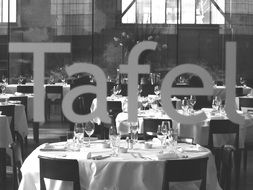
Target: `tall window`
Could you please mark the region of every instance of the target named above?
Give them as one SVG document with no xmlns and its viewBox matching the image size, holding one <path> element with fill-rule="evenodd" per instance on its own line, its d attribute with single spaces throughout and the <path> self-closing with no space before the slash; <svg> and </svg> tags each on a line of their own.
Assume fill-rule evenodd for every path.
<svg viewBox="0 0 253 190">
<path fill-rule="evenodd" d="M 214 4 L 209 0 L 136 0 L 130 7 L 132 0 L 122 0 L 122 13 L 126 11 L 122 18 L 122 23 L 126 23 L 161 24 L 214 24 L 224 24 L 225 20 L 223 15 L 221 14 L 225 12 L 225 0 L 214 0 L 218 6 L 220 10 L 218 10 Z"/>
<path fill-rule="evenodd" d="M 16 0 L 0 0 L 0 23 L 9 23 L 7 22 L 15 23 L 17 18 L 16 19 L 17 15 L 17 4 Z"/>
<path fill-rule="evenodd" d="M 92 32 L 92 0 L 51 0 L 51 14 L 55 16 L 55 24 L 56 34 L 59 35 L 82 35 L 87 34 Z"/>
</svg>

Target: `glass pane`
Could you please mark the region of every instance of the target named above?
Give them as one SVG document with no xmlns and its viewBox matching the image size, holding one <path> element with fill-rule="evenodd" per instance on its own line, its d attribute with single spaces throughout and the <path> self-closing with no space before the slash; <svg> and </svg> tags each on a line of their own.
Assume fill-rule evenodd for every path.
<svg viewBox="0 0 253 190">
<path fill-rule="evenodd" d="M 177 0 L 167 0 L 167 6 L 166 10 L 167 18 L 166 23 L 169 24 L 177 24 Z"/>
<path fill-rule="evenodd" d="M 141 23 L 145 24 L 150 23 L 151 13 L 150 6 L 151 6 L 150 2 L 151 4 L 150 0 L 138 0 L 137 3 L 137 23 Z"/>
<path fill-rule="evenodd" d="M 182 0 L 182 6 L 181 4 L 182 10 L 181 9 L 182 18 L 181 23 L 184 24 L 194 24 L 195 22 L 195 0 Z"/>
<path fill-rule="evenodd" d="M 165 0 L 154 0 L 156 1 L 152 1 L 152 23 L 165 23 Z"/>
<path fill-rule="evenodd" d="M 196 0 L 196 23 L 199 24 L 210 24 L 210 0 Z"/>
<path fill-rule="evenodd" d="M 136 21 L 136 4 L 135 2 L 122 18 L 122 23 L 135 23 Z M 122 2 L 122 14 L 130 4 L 133 1 L 131 0 L 125 0 L 123 1 Z"/>
<path fill-rule="evenodd" d="M 211 8 L 212 12 L 212 24 L 224 24 L 225 22 L 225 21 L 224 17 L 216 7 L 212 4 L 212 10 Z M 225 11 L 225 0 L 215 0 L 215 1 L 221 9 L 224 13 Z"/>
</svg>

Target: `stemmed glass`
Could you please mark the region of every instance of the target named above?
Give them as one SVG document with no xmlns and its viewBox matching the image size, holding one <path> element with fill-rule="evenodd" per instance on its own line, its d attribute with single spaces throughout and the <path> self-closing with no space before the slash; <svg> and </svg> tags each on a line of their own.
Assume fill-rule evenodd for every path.
<svg viewBox="0 0 253 190">
<path fill-rule="evenodd" d="M 95 128 L 95 124 L 94 123 L 90 121 L 91 122 L 86 123 L 84 129 L 85 133 L 89 136 L 89 141 L 87 147 L 90 147 L 90 137 L 94 132 Z"/>
<path fill-rule="evenodd" d="M 191 94 L 189 101 L 189 103 L 191 107 L 191 111 L 193 112 L 194 110 L 194 106 L 196 103 L 196 97 L 192 95 Z"/>
<path fill-rule="evenodd" d="M 6 86 L 6 84 L 5 83 L 1 83 L 0 86 L 1 84 L 1 91 L 3 95 L 5 94 Z"/>
<path fill-rule="evenodd" d="M 154 88 L 154 93 L 158 96 L 160 93 L 160 86 L 158 85 L 157 84 Z"/>
<path fill-rule="evenodd" d="M 64 75 L 62 74 L 60 77 L 61 80 L 64 85 L 66 84 L 66 79 Z"/>
<path fill-rule="evenodd" d="M 241 86 L 246 86 L 246 81 L 244 77 L 240 77 L 240 82 Z"/>
<path fill-rule="evenodd" d="M 218 111 L 222 103 L 221 99 L 219 98 L 221 97 L 215 96 L 212 102 L 212 108 L 216 111 Z"/>
<path fill-rule="evenodd" d="M 185 98 L 184 96 L 184 98 L 182 102 L 182 108 L 185 114 L 187 113 L 189 106 L 189 101 L 186 96 Z"/>
<path fill-rule="evenodd" d="M 138 85 L 138 96 L 141 96 L 142 90 L 142 85 Z"/>
<path fill-rule="evenodd" d="M 142 103 L 142 104 L 144 108 L 145 111 L 149 103 L 148 98 L 143 98 Z"/>
<path fill-rule="evenodd" d="M 121 93 L 121 85 L 117 84 L 119 85 L 114 86 L 113 91 L 113 93 L 115 96 Z"/>
<path fill-rule="evenodd" d="M 49 84 L 53 84 L 54 82 L 54 76 L 52 75 L 50 75 L 49 82 Z"/>
<path fill-rule="evenodd" d="M 7 82 L 7 79 L 3 74 L 2 78 L 2 82 L 5 83 Z"/>
<path fill-rule="evenodd" d="M 74 139 L 76 144 L 79 145 L 82 143 L 84 136 L 84 124 L 82 123 L 75 123 L 74 128 Z"/>
<path fill-rule="evenodd" d="M 34 80 L 32 74 L 30 78 L 31 83 L 34 83 Z"/>
<path fill-rule="evenodd" d="M 24 79 L 22 75 L 20 75 L 18 81 L 19 84 L 22 84 Z"/>
</svg>

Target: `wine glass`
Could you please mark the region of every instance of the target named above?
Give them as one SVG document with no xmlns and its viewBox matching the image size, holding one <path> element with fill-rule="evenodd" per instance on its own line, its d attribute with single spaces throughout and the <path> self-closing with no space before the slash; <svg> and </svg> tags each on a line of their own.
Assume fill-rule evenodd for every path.
<svg viewBox="0 0 253 190">
<path fill-rule="evenodd" d="M 66 84 L 66 79 L 64 75 L 62 74 L 60 77 L 61 80 L 64 85 Z"/>
<path fill-rule="evenodd" d="M 6 88 L 6 87 L 5 83 L 1 83 L 1 91 L 4 96 Z"/>
<path fill-rule="evenodd" d="M 138 85 L 138 96 L 141 96 L 142 91 L 143 89 L 142 90 L 142 85 Z"/>
<path fill-rule="evenodd" d="M 241 86 L 246 86 L 246 81 L 244 77 L 240 77 L 240 82 Z"/>
<path fill-rule="evenodd" d="M 89 136 L 89 141 L 87 147 L 90 147 L 90 137 L 94 132 L 95 128 L 95 124 L 94 123 L 90 121 L 91 122 L 86 123 L 84 129 L 85 133 Z"/>
<path fill-rule="evenodd" d="M 22 84 L 24 79 L 22 75 L 20 75 L 18 81 L 19 84 Z"/>
<path fill-rule="evenodd" d="M 34 83 L 34 80 L 32 75 L 31 74 L 30 79 L 31 83 Z"/>
<path fill-rule="evenodd" d="M 121 90 L 121 85 L 119 83 L 117 86 L 116 84 L 116 90 L 118 96 L 120 94 L 122 89 Z"/>
<path fill-rule="evenodd" d="M 2 82 L 5 83 L 7 82 L 7 79 L 3 74 L 2 78 Z"/>
<path fill-rule="evenodd" d="M 186 113 L 187 113 L 189 106 L 189 99 L 188 101 L 187 97 L 184 97 L 183 101 L 182 102 L 182 108 L 185 114 Z"/>
<path fill-rule="evenodd" d="M 159 85 L 156 85 L 154 88 L 154 93 L 158 96 L 160 93 L 160 89 Z"/>
<path fill-rule="evenodd" d="M 52 75 L 50 75 L 49 80 L 49 84 L 53 84 L 54 82 L 54 76 Z"/>
<path fill-rule="evenodd" d="M 170 127 L 170 125 L 169 121 L 163 121 L 161 127 L 161 132 L 164 136 L 165 141 L 166 139 L 167 138 Z"/>
<path fill-rule="evenodd" d="M 142 100 L 142 104 L 144 108 L 144 110 L 146 110 L 149 103 L 148 98 L 143 98 Z"/>
<path fill-rule="evenodd" d="M 161 129 L 161 125 L 158 125 L 157 132 L 157 138 L 160 140 L 161 144 L 162 146 L 165 138 L 165 135 L 163 134 Z"/>
<path fill-rule="evenodd" d="M 216 111 L 218 111 L 222 103 L 221 99 L 219 98 L 221 97 L 215 96 L 212 102 L 212 108 Z"/>
<path fill-rule="evenodd" d="M 191 94 L 189 101 L 189 103 L 191 107 L 191 111 L 194 111 L 194 106 L 196 103 L 196 97 L 192 95 Z"/>
<path fill-rule="evenodd" d="M 74 135 L 75 143 L 79 145 L 82 143 L 84 135 L 84 124 L 82 123 L 75 123 L 74 128 Z"/>
</svg>

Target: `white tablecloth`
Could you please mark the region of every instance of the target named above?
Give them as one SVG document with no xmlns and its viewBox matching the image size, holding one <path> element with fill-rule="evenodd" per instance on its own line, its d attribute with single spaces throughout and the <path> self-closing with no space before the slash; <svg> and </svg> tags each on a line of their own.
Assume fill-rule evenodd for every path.
<svg viewBox="0 0 253 190">
<path fill-rule="evenodd" d="M 8 117 L 4 115 L 0 115 L 0 147 L 2 148 L 6 148 L 7 153 L 10 155 L 11 155 L 10 152 L 11 154 L 9 147 L 9 143 L 10 145 L 13 141 L 10 128 L 10 123 Z"/>
<path fill-rule="evenodd" d="M 79 170 L 81 189 L 84 190 L 100 190 L 104 189 L 111 190 L 117 189 L 124 190 L 148 190 L 161 189 L 163 177 L 164 164 L 164 160 L 148 160 L 140 157 L 134 158 L 133 153 L 139 152 L 144 156 L 153 155 L 153 156 L 157 155 L 160 150 L 159 148 L 145 149 L 143 148 L 144 144 L 139 144 L 134 150 L 130 150 L 129 153 L 121 153 L 119 157 L 112 157 L 102 160 L 88 160 L 84 158 L 85 152 L 91 152 L 92 156 L 100 154 L 108 155 L 111 151 L 110 149 L 97 148 L 98 144 L 97 143 L 90 148 L 86 148 L 84 152 L 42 152 L 38 150 L 44 146 L 42 145 L 32 152 L 25 161 L 21 169 L 23 178 L 19 187 L 19 190 L 39 190 L 39 162 L 38 155 L 41 155 L 68 159 L 77 159 L 79 164 Z M 203 148 L 199 151 L 187 151 L 193 145 L 179 144 L 186 151 L 183 153 L 188 155 L 190 159 L 200 157 L 209 157 L 207 168 L 207 190 L 220 190 L 217 179 L 217 174 L 213 156 L 208 149 Z M 71 183 L 65 182 L 59 182 L 46 181 L 46 185 L 51 186 L 47 189 L 70 189 Z M 195 187 L 192 189 L 196 189 L 196 183 L 188 183 L 184 184 L 180 183 L 176 184 L 174 182 L 172 189 L 181 189 L 182 185 L 187 189 L 191 189 L 188 187 Z M 185 158 L 176 158 L 180 160 Z"/>
<path fill-rule="evenodd" d="M 226 87 L 224 86 L 214 86 L 213 89 L 214 89 L 213 94 L 214 96 L 218 96 L 223 100 L 225 100 L 226 94 Z M 243 93 L 244 95 L 251 94 L 252 92 L 252 88 L 251 88 L 247 86 L 245 87 L 243 87 Z"/>
</svg>

